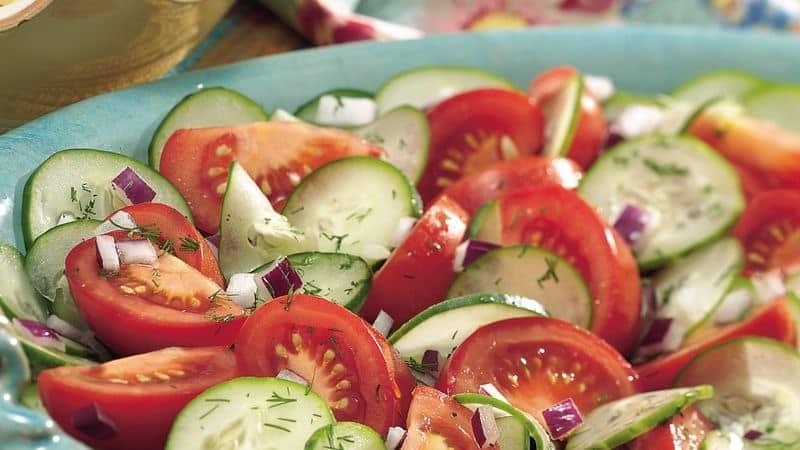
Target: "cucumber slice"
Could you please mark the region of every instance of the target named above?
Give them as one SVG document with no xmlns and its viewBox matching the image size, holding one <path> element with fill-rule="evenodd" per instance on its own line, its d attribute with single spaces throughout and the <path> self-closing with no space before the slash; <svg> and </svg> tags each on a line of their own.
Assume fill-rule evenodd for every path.
<svg viewBox="0 0 800 450">
<path fill-rule="evenodd" d="M 496 415 L 504 416 L 513 418 L 524 427 L 528 435 L 534 442 L 536 450 L 555 450 L 556 446 L 550 439 L 547 433 L 537 420 L 526 413 L 503 401 L 486 395 L 470 393 L 454 394 L 453 399 L 474 411 L 478 407 L 484 405 L 489 405 L 493 407 Z M 501 446 L 502 450 L 508 447 Z"/>
<path fill-rule="evenodd" d="M 603 112 L 608 122 L 615 122 L 626 108 L 633 105 L 639 105 L 652 106 L 661 108 L 663 105 L 655 98 L 640 94 L 621 91 L 617 91 L 610 99 L 603 104 Z"/>
<path fill-rule="evenodd" d="M 353 98 L 356 99 L 373 99 L 373 93 L 361 90 L 345 88 L 331 90 L 320 94 L 311 100 L 300 106 L 293 115 L 303 121 L 324 126 L 332 126 L 344 128 L 341 124 L 318 120 L 318 110 L 320 99 L 325 96 L 330 96 L 334 97 L 340 101 L 339 105 L 343 108 L 347 106 L 343 103 L 343 99 Z M 364 125 L 372 121 L 372 119 L 364 123 L 350 125 L 349 127 Z"/>
<path fill-rule="evenodd" d="M 17 318 L 25 318 L 44 322 L 48 315 L 45 303 L 33 286 L 24 268 L 24 259 L 17 249 L 9 245 L 0 244 L 0 277 L 3 281 L 0 285 L 0 311 L 10 319 Z"/>
<path fill-rule="evenodd" d="M 424 112 L 411 106 L 401 106 L 390 111 L 370 124 L 353 131 L 373 144 L 382 146 L 386 152 L 384 159 L 402 171 L 411 182 L 416 184 L 421 177 L 428 159 L 430 135 L 430 131 L 427 117 Z"/>
<path fill-rule="evenodd" d="M 772 86 L 765 86 L 748 93 L 743 100 L 743 105 L 749 115 L 772 122 L 785 129 L 796 132 L 800 132 L 800 85 L 774 85 Z"/>
<path fill-rule="evenodd" d="M 697 103 L 701 103 L 716 97 L 738 98 L 750 91 L 764 84 L 765 81 L 752 75 L 741 71 L 725 70 L 718 70 L 709 72 L 689 80 L 680 85 L 673 91 L 672 96 L 678 99 Z"/>
<path fill-rule="evenodd" d="M 531 439 L 528 431 L 520 421 L 515 418 L 510 416 L 496 418 L 496 423 L 499 434 L 498 442 L 501 449 L 510 450 L 530 450 Z"/>
<path fill-rule="evenodd" d="M 302 122 L 301 120 L 292 114 L 285 110 L 281 109 L 276 109 L 270 116 L 269 120 L 274 121 L 297 122 Z"/>
<path fill-rule="evenodd" d="M 482 294 L 450 299 L 443 301 L 424 310 L 404 324 L 392 334 L 388 338 L 400 355 L 413 366 L 418 367 L 424 354 L 426 350 L 437 350 L 441 358 L 447 357 L 462 342 L 477 329 L 490 323 L 510 318 L 532 316 L 547 316 L 546 310 L 537 302 L 520 296 L 498 294 Z"/>
<path fill-rule="evenodd" d="M 242 448 L 272 450 L 303 450 L 305 444 L 315 431 L 335 422 L 333 416 L 325 400 L 305 386 L 288 381 L 275 378 L 242 377 L 218 384 L 205 391 L 188 403 L 175 419 L 167 439 L 166 450 L 207 449 L 227 449 Z"/>
<path fill-rule="evenodd" d="M 582 197 L 595 206 L 609 223 L 613 223 L 627 205 L 635 205 L 648 211 L 649 222 L 640 239 L 632 246 L 641 270 L 651 270 L 725 233 L 738 217 L 745 203 L 737 174 L 730 164 L 702 142 L 687 136 L 654 135 L 628 141 L 616 146 L 601 156 L 583 178 L 578 190 Z"/>
<path fill-rule="evenodd" d="M 496 249 L 486 253 L 470 264 L 455 278 L 447 293 L 447 298 L 483 293 L 498 293 L 516 295 L 534 299 L 541 303 L 552 317 L 567 321 L 587 329 L 591 327 L 593 304 L 590 291 L 580 274 L 568 261 L 551 252 L 541 248 L 525 245 L 518 245 Z"/>
<path fill-rule="evenodd" d="M 341 253 L 304 252 L 286 256 L 289 261 L 302 280 L 301 292 L 325 298 L 356 313 L 364 303 L 371 284 L 372 271 L 366 261 L 359 257 Z M 263 270 L 264 266 L 255 271 Z"/>
<path fill-rule="evenodd" d="M 795 272 L 797 273 L 790 274 L 786 277 L 785 284 L 787 291 L 792 292 L 796 295 L 800 297 L 800 272 Z"/>
<path fill-rule="evenodd" d="M 24 350 L 28 359 L 32 375 L 35 378 L 41 371 L 52 368 L 68 365 L 93 365 L 97 362 L 79 356 L 71 355 L 62 351 L 42 346 L 30 341 L 23 337 L 18 336 Z"/>
<path fill-rule="evenodd" d="M 722 343 L 701 353 L 688 363 L 677 377 L 676 384 L 682 386 L 706 383 L 714 385 L 715 395 L 713 399 L 698 402 L 697 408 L 723 431 L 731 432 L 742 438 L 750 430 L 763 433 L 758 439 L 747 441 L 746 448 L 758 448 L 791 449 L 800 448 L 800 353 L 788 345 L 764 338 L 746 337 Z"/>
<path fill-rule="evenodd" d="M 23 389 L 20 396 L 20 403 L 24 406 L 34 411 L 42 413 L 46 413 L 46 410 L 41 400 L 38 390 L 38 385 L 35 383 L 29 383 Z"/>
<path fill-rule="evenodd" d="M 369 427 L 355 422 L 338 422 L 338 423 L 327 425 L 316 430 L 305 444 L 304 450 L 386 450 L 386 446 L 382 438 L 373 430 Z"/>
<path fill-rule="evenodd" d="M 500 244 L 502 235 L 502 222 L 500 218 L 499 203 L 496 199 L 483 204 L 476 212 L 469 227 L 469 236 L 472 238 L 489 242 Z"/>
<path fill-rule="evenodd" d="M 558 93 L 548 104 L 544 112 L 546 119 L 545 132 L 546 144 L 543 151 L 544 156 L 566 156 L 572 143 L 579 119 L 581 110 L 581 100 L 583 93 L 583 77 L 579 74 L 575 74 L 567 80 Z"/>
<path fill-rule="evenodd" d="M 745 450 L 745 445 L 742 438 L 732 433 L 718 430 L 714 430 L 706 435 L 700 446 L 700 450 Z"/>
<path fill-rule="evenodd" d="M 304 234 L 291 226 L 286 218 L 275 211 L 260 189 L 238 162 L 233 162 L 230 167 L 226 191 L 223 199 L 219 232 L 220 238 L 218 254 L 221 269 L 226 278 L 230 278 L 233 274 L 250 272 L 264 264 L 273 261 L 280 256 L 309 250 Z"/>
<path fill-rule="evenodd" d="M 326 252 L 342 252 L 360 256 L 371 264 L 388 256 L 398 222 L 403 217 L 411 216 L 417 217 L 421 214 L 419 197 L 407 178 L 394 166 L 378 159 L 366 157 L 352 157 L 334 161 L 315 170 L 303 179 L 289 198 L 283 211 L 290 222 L 312 240 L 316 240 L 318 250 Z"/>
<path fill-rule="evenodd" d="M 414 69 L 401 73 L 388 80 L 379 90 L 375 96 L 380 116 L 401 105 L 410 105 L 420 109 L 424 109 L 458 93 L 481 88 L 500 88 L 515 89 L 512 83 L 498 75 L 475 68 L 456 67 L 429 66 Z"/>
<path fill-rule="evenodd" d="M 66 277 L 64 277 L 59 282 L 56 289 L 56 294 L 51 306 L 52 314 L 65 321 L 80 330 L 87 331 L 89 328 L 78 310 L 70 291 Z"/>
<path fill-rule="evenodd" d="M 123 155 L 106 151 L 87 149 L 70 149 L 57 152 L 40 165 L 27 181 L 23 194 L 22 215 L 22 226 L 26 247 L 30 248 L 34 240 L 48 230 L 56 226 L 63 213 L 77 218 L 102 219 L 124 205 L 111 190 L 111 180 L 127 167 L 133 169 L 156 193 L 153 201 L 170 205 L 191 220 L 191 214 L 188 206 L 178 190 L 166 179 L 149 167 L 135 160 Z"/>
<path fill-rule="evenodd" d="M 744 252 L 738 241 L 732 237 L 724 239 L 698 249 L 672 263 L 653 278 L 653 282 L 658 308 L 657 316 L 674 319 L 668 333 L 680 333 L 685 337 L 689 336 L 711 317 L 744 265 Z"/>
<path fill-rule="evenodd" d="M 185 97 L 170 110 L 155 131 L 149 147 L 149 165 L 158 171 L 164 144 L 177 129 L 235 125 L 268 120 L 268 115 L 255 101 L 236 91 L 221 87 L 211 87 L 200 90 Z"/>
<path fill-rule="evenodd" d="M 623 398 L 601 406 L 588 413 L 583 422 L 570 437 L 566 445 L 566 450 L 590 450 L 613 449 L 626 443 L 643 434 L 672 417 L 686 407 L 699 400 L 708 399 L 714 395 L 714 390 L 709 384 L 695 387 L 671 389 L 644 393 Z"/>
<path fill-rule="evenodd" d="M 695 102 L 666 98 L 662 99 L 663 109 L 663 115 L 661 123 L 657 131 L 664 134 L 678 134 L 685 133 L 691 124 L 702 112 L 724 100 L 716 97 L 702 102 Z"/>
</svg>

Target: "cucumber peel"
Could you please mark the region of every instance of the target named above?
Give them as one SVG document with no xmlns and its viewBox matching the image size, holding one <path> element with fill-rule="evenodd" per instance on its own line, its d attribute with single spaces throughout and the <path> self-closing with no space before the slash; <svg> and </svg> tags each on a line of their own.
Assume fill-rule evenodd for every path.
<svg viewBox="0 0 800 450">
<path fill-rule="evenodd" d="M 535 443 L 536 450 L 555 450 L 556 446 L 552 441 L 543 427 L 539 424 L 537 420 L 530 416 L 526 413 L 503 401 L 487 395 L 471 393 L 454 394 L 453 399 L 464 405 L 473 409 L 481 405 L 488 405 L 498 410 L 503 414 L 513 417 L 521 423 L 528 432 Z"/>
</svg>

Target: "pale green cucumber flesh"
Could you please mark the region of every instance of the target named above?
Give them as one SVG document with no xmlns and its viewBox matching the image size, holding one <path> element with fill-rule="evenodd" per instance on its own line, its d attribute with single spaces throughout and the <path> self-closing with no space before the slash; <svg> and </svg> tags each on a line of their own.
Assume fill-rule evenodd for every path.
<svg viewBox="0 0 800 450">
<path fill-rule="evenodd" d="M 545 135 L 546 143 L 542 153 L 547 156 L 566 156 L 569 150 L 577 128 L 581 110 L 581 101 L 583 93 L 583 78 L 579 73 L 568 79 L 554 98 L 548 102 L 545 111 L 546 122 L 545 129 Z"/>
<path fill-rule="evenodd" d="M 317 111 L 320 98 L 324 96 L 328 96 L 354 98 L 373 98 L 373 94 L 367 91 L 347 88 L 340 88 L 324 92 L 318 95 L 304 104 L 297 108 L 293 115 L 303 121 L 325 126 L 329 124 L 318 123 L 316 119 Z"/>
<path fill-rule="evenodd" d="M 16 248 L 6 244 L 0 244 L 0 278 L 4 280 L 0 284 L 0 311 L 10 319 L 17 318 L 32 319 L 43 323 L 46 319 L 48 314 L 45 303 L 32 284 L 24 267 L 24 261 L 22 256 Z"/>
<path fill-rule="evenodd" d="M 317 429 L 311 436 L 305 445 L 304 450 L 386 450 L 386 446 L 382 438 L 373 430 L 369 427 L 355 422 L 338 422 Z"/>
<path fill-rule="evenodd" d="M 405 105 L 387 112 L 372 123 L 357 129 L 354 132 L 373 144 L 383 147 L 386 152 L 384 159 L 402 171 L 405 176 L 413 183 L 417 182 L 423 174 L 428 159 L 430 138 L 430 129 L 427 117 L 424 112 L 411 106 Z"/>
<path fill-rule="evenodd" d="M 34 411 L 46 414 L 46 410 L 41 400 L 38 390 L 38 385 L 35 383 L 29 383 L 24 388 L 20 396 L 20 403 L 24 406 Z"/>
<path fill-rule="evenodd" d="M 765 81 L 745 72 L 729 70 L 720 70 L 707 72 L 699 76 L 686 81 L 673 90 L 672 96 L 678 99 L 699 103 L 718 97 L 723 97 L 738 98 L 746 94 L 750 91 L 762 85 Z"/>
<path fill-rule="evenodd" d="M 795 132 L 800 132 L 800 85 L 776 85 L 763 87 L 749 93 L 743 100 L 743 106 L 749 115 L 772 122 L 782 128 Z"/>
<path fill-rule="evenodd" d="M 496 418 L 496 423 L 499 434 L 498 442 L 502 450 L 530 450 L 531 443 L 531 439 L 528 431 L 520 421 L 514 417 L 508 416 Z"/>
<path fill-rule="evenodd" d="M 536 450 L 555 450 L 556 447 L 543 427 L 533 417 L 509 404 L 501 400 L 483 394 L 467 393 L 453 395 L 453 399 L 473 410 L 482 405 L 488 405 L 493 407 L 496 415 L 507 415 L 515 419 L 522 424 L 529 436 L 534 441 Z"/>
</svg>

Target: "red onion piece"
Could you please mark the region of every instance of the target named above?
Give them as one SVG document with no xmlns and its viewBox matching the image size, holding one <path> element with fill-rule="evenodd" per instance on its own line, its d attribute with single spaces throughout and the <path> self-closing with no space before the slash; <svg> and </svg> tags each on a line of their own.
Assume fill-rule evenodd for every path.
<svg viewBox="0 0 800 450">
<path fill-rule="evenodd" d="M 647 211 L 631 204 L 625 206 L 622 212 L 615 222 L 614 227 L 628 244 L 633 244 L 639 240 L 649 220 Z"/>
<path fill-rule="evenodd" d="M 77 341 L 80 340 L 83 335 L 82 331 L 57 316 L 51 314 L 47 319 L 46 324 L 57 333 L 61 336 Z"/>
<path fill-rule="evenodd" d="M 548 428 L 548 432 L 553 439 L 561 439 L 565 437 L 569 434 L 583 422 L 582 416 L 572 398 L 568 398 L 542 411 L 542 415 Z"/>
<path fill-rule="evenodd" d="M 395 450 L 401 447 L 407 435 L 407 431 L 401 427 L 390 427 L 387 433 L 385 444 L 388 450 Z"/>
<path fill-rule="evenodd" d="M 743 437 L 748 440 L 753 441 L 759 439 L 763 434 L 762 432 L 755 430 L 750 430 L 745 433 Z"/>
<path fill-rule="evenodd" d="M 287 295 L 291 292 L 298 290 L 302 285 L 302 280 L 292 266 L 288 259 L 284 257 L 280 257 L 264 274 L 261 279 L 266 288 L 274 298 Z"/>
<path fill-rule="evenodd" d="M 238 305 L 244 308 L 250 308 L 255 306 L 257 287 L 255 280 L 255 275 L 250 273 L 238 273 L 232 275 L 229 281 L 226 289 L 226 293 L 229 299 Z"/>
<path fill-rule="evenodd" d="M 467 240 L 459 245 L 456 249 L 453 266 L 454 271 L 459 272 L 463 270 L 464 268 L 489 251 L 499 248 L 499 246 L 493 243 L 479 240 Z"/>
<path fill-rule="evenodd" d="M 489 396 L 506 403 L 510 403 L 506 397 L 492 384 L 488 383 L 489 384 L 483 384 L 479 386 L 479 393 L 485 395 Z"/>
<path fill-rule="evenodd" d="M 126 167 L 123 171 L 118 174 L 111 182 L 115 192 L 124 200 L 132 204 L 144 203 L 152 201 L 156 197 L 156 192 L 130 167 Z"/>
<path fill-rule="evenodd" d="M 422 365 L 428 370 L 434 372 L 438 372 L 439 368 L 439 352 L 435 350 L 426 350 L 423 355 L 422 360 Z"/>
<path fill-rule="evenodd" d="M 111 419 L 107 417 L 96 403 L 91 403 L 73 413 L 72 424 L 76 429 L 92 438 L 100 440 L 105 440 L 113 438 L 117 433 L 117 428 Z"/>
<path fill-rule="evenodd" d="M 276 375 L 276 379 L 277 378 L 297 383 L 306 386 L 309 384 L 307 380 L 298 374 L 288 369 L 283 369 Z"/>
<path fill-rule="evenodd" d="M 388 335 L 392 327 L 394 320 L 389 314 L 382 310 L 380 310 L 373 324 L 373 326 L 379 333 L 385 337 Z"/>
<path fill-rule="evenodd" d="M 667 335 L 673 323 L 673 318 L 663 318 L 659 317 L 654 319 L 647 333 L 642 340 L 641 345 L 644 346 L 648 346 L 661 343 Z"/>
<path fill-rule="evenodd" d="M 61 340 L 56 332 L 45 325 L 33 320 L 16 318 L 11 321 L 18 333 L 27 340 L 47 348 L 51 348 L 61 351 L 65 351 L 65 343 Z"/>
<path fill-rule="evenodd" d="M 120 268 L 120 260 L 117 251 L 114 237 L 110 235 L 100 235 L 95 238 L 98 258 L 98 261 L 103 270 L 107 272 L 114 273 L 119 272 Z"/>
<path fill-rule="evenodd" d="M 215 234 L 205 238 L 207 243 L 215 258 L 215 259 L 219 259 L 218 250 L 219 248 L 220 236 L 219 234 Z"/>
<path fill-rule="evenodd" d="M 492 406 L 488 405 L 482 405 L 477 408 L 474 413 L 471 420 L 473 433 L 480 448 L 488 448 L 497 442 L 499 438 L 499 433 Z"/>
<path fill-rule="evenodd" d="M 116 241 L 116 249 L 119 256 L 119 260 L 120 264 L 144 264 L 151 265 L 156 263 L 158 256 L 154 246 L 148 239 L 139 239 L 135 240 Z"/>
</svg>

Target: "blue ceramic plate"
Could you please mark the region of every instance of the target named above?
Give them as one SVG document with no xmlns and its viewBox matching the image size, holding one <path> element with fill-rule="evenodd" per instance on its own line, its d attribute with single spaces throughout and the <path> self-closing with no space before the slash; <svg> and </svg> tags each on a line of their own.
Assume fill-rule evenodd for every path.
<svg viewBox="0 0 800 450">
<path fill-rule="evenodd" d="M 800 81 L 800 39 L 771 35 L 703 30 L 616 27 L 612 28 L 559 28 L 463 35 L 445 35 L 417 41 L 357 44 L 256 59 L 210 70 L 186 74 L 90 99 L 49 114 L 0 137 L 0 240 L 23 246 L 18 219 L 22 188 L 30 173 L 49 155 L 64 148 L 87 147 L 118 151 L 146 161 L 146 150 L 153 132 L 165 113 L 182 97 L 204 86 L 221 85 L 239 90 L 260 102 L 269 110 L 280 107 L 290 110 L 320 92 L 337 87 L 375 89 L 392 74 L 417 66 L 436 64 L 473 66 L 497 72 L 509 78 L 521 87 L 527 86 L 532 75 L 554 65 L 568 63 L 591 73 L 609 76 L 623 89 L 647 93 L 666 92 L 684 80 L 711 69 L 736 68 L 775 80 Z M 12 436 L 37 431 L 54 448 L 75 448 L 45 437 L 49 432 L 44 422 L 33 422 L 30 429 L 23 427 L 25 411 L 8 404 L 6 415 L 0 414 L 0 443 L 3 448 L 34 449 L 36 444 L 12 444 Z M 0 389 L 14 389 L 22 371 L 13 362 L 20 359 L 17 349 L 0 339 Z M 13 400 L 12 396 L 0 396 L 0 403 Z"/>
</svg>

